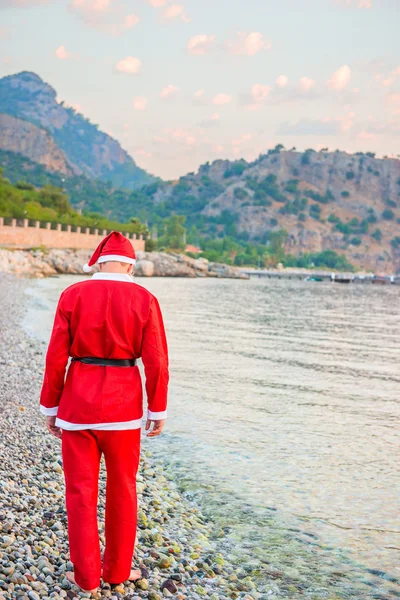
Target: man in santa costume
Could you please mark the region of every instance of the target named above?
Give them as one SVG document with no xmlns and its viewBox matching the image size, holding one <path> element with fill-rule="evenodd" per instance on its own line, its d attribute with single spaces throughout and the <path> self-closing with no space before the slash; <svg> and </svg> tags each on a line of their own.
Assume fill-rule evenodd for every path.
<svg viewBox="0 0 400 600">
<path fill-rule="evenodd" d="M 142 358 L 145 372 L 148 410 L 146 424 L 147 436 L 154 437 L 161 433 L 167 413 L 168 355 L 164 325 L 158 301 L 151 293 L 134 282 L 131 275 L 135 261 L 135 252 L 130 241 L 119 232 L 113 231 L 99 244 L 85 268 L 86 272 L 98 262 L 100 271 L 87 280 L 70 285 L 60 296 L 46 358 L 46 366 L 40 400 L 40 410 L 47 418 L 48 430 L 62 440 L 62 454 L 66 488 L 66 502 L 71 560 L 75 571 L 67 574 L 68 579 L 86 591 L 96 592 L 101 578 L 111 584 L 141 578 L 140 570 L 131 570 L 136 535 L 137 517 L 136 477 L 139 460 L 142 415 L 142 384 L 137 359 Z M 105 525 L 105 552 L 101 558 L 97 519 L 98 479 L 101 455 L 104 454 L 107 472 Z M 72 358 L 65 378 L 68 358 Z"/>
</svg>

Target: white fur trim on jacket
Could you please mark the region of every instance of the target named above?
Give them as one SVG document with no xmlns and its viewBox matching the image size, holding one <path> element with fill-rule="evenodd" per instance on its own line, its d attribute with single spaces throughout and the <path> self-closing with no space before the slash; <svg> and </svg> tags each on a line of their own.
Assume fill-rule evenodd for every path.
<svg viewBox="0 0 400 600">
<path fill-rule="evenodd" d="M 94 430 L 128 430 L 141 428 L 142 418 L 125 422 L 103 423 L 83 424 L 73 423 L 57 418 L 55 424 L 59 428 L 72 431 L 89 429 Z"/>
<path fill-rule="evenodd" d="M 166 418 L 167 418 L 167 410 L 158 412 L 153 412 L 148 409 L 148 413 L 147 418 L 150 420 L 162 420 Z"/>
<path fill-rule="evenodd" d="M 56 416 L 58 411 L 58 406 L 50 408 L 46 408 L 45 406 L 41 405 L 40 406 L 40 412 L 45 415 L 48 416 Z"/>
</svg>

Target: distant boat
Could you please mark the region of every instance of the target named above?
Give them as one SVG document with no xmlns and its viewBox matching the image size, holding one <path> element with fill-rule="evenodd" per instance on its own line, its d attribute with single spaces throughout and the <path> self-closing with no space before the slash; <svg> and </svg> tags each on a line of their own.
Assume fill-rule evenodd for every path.
<svg viewBox="0 0 400 600">
<path fill-rule="evenodd" d="M 309 276 L 304 279 L 304 281 L 313 281 L 322 282 L 323 280 L 324 279 L 320 276 Z"/>
<path fill-rule="evenodd" d="M 352 277 L 342 276 L 341 277 L 335 276 L 334 280 L 333 280 L 335 283 L 348 284 L 352 281 Z"/>
</svg>

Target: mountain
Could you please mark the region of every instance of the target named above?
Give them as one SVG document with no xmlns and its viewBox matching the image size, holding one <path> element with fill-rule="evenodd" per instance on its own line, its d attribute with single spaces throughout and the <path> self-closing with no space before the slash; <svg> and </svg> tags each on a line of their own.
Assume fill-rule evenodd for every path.
<svg viewBox="0 0 400 600">
<path fill-rule="evenodd" d="M 155 179 L 138 167 L 128 153 L 122 149 L 119 143 L 108 135 L 98 130 L 98 127 L 73 109 L 56 100 L 56 91 L 36 74 L 29 72 L 23 72 L 0 79 L 0 110 L 4 124 L 7 115 L 15 118 L 6 122 L 6 127 L 0 130 L 0 149 L 17 152 L 38 163 L 43 164 L 50 170 L 60 170 L 55 167 L 62 152 L 68 164 L 68 169 L 75 175 L 83 174 L 92 179 L 99 179 L 103 181 L 111 181 L 113 186 L 134 189 Z M 55 154 L 53 159 L 47 155 L 44 160 L 35 149 L 46 141 L 48 149 L 53 144 Z"/>
<path fill-rule="evenodd" d="M 56 145 L 54 140 L 47 131 L 29 122 L 4 114 L 0 113 L 0 145 L 3 150 L 21 154 L 29 157 L 34 162 L 42 165 L 47 170 L 51 172 L 57 172 L 63 175 L 71 176 L 79 173 L 69 163 L 63 151 Z"/>
<path fill-rule="evenodd" d="M 189 174 L 171 183 L 160 182 L 133 192 L 131 197 L 137 209 L 142 208 L 148 214 L 140 213 L 151 224 L 155 219 L 172 213 L 186 215 L 186 224 L 197 241 L 204 235 L 218 237 L 229 235 L 243 242 L 270 244 L 272 232 L 284 231 L 284 251 L 296 256 L 333 250 L 344 255 L 350 262 L 358 267 L 380 272 L 400 271 L 400 161 L 395 159 L 378 159 L 371 153 L 348 154 L 340 151 L 333 152 L 308 150 L 304 152 L 286 151 L 280 145 L 253 162 L 220 160 L 201 166 L 198 172 Z"/>
</svg>

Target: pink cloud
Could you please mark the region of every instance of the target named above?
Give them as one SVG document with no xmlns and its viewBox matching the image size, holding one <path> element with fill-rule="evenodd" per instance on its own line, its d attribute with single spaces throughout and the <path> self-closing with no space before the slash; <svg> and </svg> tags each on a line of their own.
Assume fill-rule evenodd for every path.
<svg viewBox="0 0 400 600">
<path fill-rule="evenodd" d="M 189 131 L 181 128 L 176 128 L 178 129 L 175 129 L 170 132 L 172 137 L 173 138 L 189 146 L 193 146 L 197 144 L 197 140 L 195 136 Z"/>
<path fill-rule="evenodd" d="M 180 18 L 182 20 L 186 22 L 189 22 L 190 20 L 187 14 L 185 13 L 184 6 L 180 4 L 170 4 L 164 11 L 164 17 L 169 20 Z"/>
<path fill-rule="evenodd" d="M 351 70 L 348 65 L 344 65 L 333 73 L 331 77 L 327 82 L 327 87 L 331 89 L 338 90 L 343 90 L 347 86 L 350 81 L 351 77 Z"/>
<path fill-rule="evenodd" d="M 61 60 L 65 60 L 72 57 L 72 55 L 68 52 L 63 44 L 56 49 L 55 54 L 56 57 Z"/>
<path fill-rule="evenodd" d="M 400 93 L 396 92 L 393 92 L 386 95 L 386 102 L 393 113 L 398 114 L 400 114 Z"/>
<path fill-rule="evenodd" d="M 121 60 L 115 65 L 115 69 L 119 72 L 129 74 L 139 74 L 142 65 L 141 60 L 135 57 L 129 56 Z"/>
<path fill-rule="evenodd" d="M 299 86 L 302 91 L 306 92 L 312 89 L 316 84 L 315 80 L 312 79 L 304 76 L 300 78 L 299 82 Z"/>
<path fill-rule="evenodd" d="M 133 103 L 133 108 L 138 111 L 143 111 L 147 109 L 148 105 L 148 99 L 142 96 L 138 96 L 133 98 L 132 105 Z"/>
<path fill-rule="evenodd" d="M 160 97 L 164 99 L 174 94 L 176 94 L 179 88 L 174 85 L 170 84 L 169 85 L 162 89 L 161 94 L 160 92 Z"/>
<path fill-rule="evenodd" d="M 214 105 L 219 106 L 225 105 L 231 103 L 232 101 L 232 96 L 229 95 L 224 93 L 218 93 L 213 99 L 212 101 Z"/>
<path fill-rule="evenodd" d="M 266 39 L 262 33 L 258 32 L 249 32 L 251 33 L 238 32 L 235 40 L 227 43 L 227 47 L 233 54 L 253 56 L 262 51 L 269 50 L 273 45 Z"/>
<path fill-rule="evenodd" d="M 373 4 L 373 0 L 335 0 L 336 4 L 340 4 L 345 6 L 348 7 L 355 7 L 361 9 L 368 9 L 372 8 Z"/>
<path fill-rule="evenodd" d="M 166 0 L 149 0 L 149 2 L 153 7 L 158 8 L 159 8 L 165 5 L 166 4 Z"/>
<path fill-rule="evenodd" d="M 284 75 L 281 75 L 277 77 L 276 81 L 276 85 L 280 88 L 281 88 L 285 87 L 288 83 L 288 77 Z"/>
<path fill-rule="evenodd" d="M 203 55 L 207 53 L 214 45 L 215 39 L 215 35 L 199 34 L 189 39 L 187 47 L 189 54 L 196 55 Z"/>
<path fill-rule="evenodd" d="M 97 29 L 111 35 L 116 36 L 120 35 L 125 31 L 130 29 L 136 25 L 140 20 L 138 16 L 134 13 L 124 14 L 123 6 L 116 0 L 72 0 L 71 5 L 72 10 L 89 26 Z"/>
<path fill-rule="evenodd" d="M 259 84 L 254 84 L 251 89 L 251 94 L 252 98 L 255 103 L 262 103 L 267 97 L 271 90 L 271 86 Z"/>
</svg>

